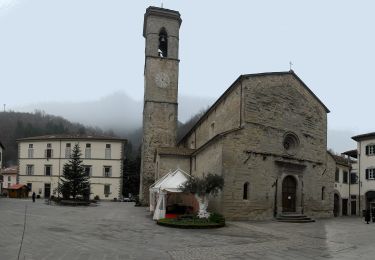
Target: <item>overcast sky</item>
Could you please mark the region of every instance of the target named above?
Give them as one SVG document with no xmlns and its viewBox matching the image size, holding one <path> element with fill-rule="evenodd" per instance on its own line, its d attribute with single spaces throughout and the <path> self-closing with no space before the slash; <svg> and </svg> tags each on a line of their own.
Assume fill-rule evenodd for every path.
<svg viewBox="0 0 375 260">
<path fill-rule="evenodd" d="M 264 1 L 235 0 L 230 1 L 206 0 L 163 0 L 164 7 L 180 11 L 183 20 L 180 36 L 180 72 L 179 91 L 181 95 L 218 98 L 240 74 L 289 70 L 289 61 L 293 63 L 293 69 L 330 110 L 328 126 L 331 131 L 344 131 L 357 134 L 375 130 L 375 121 L 371 120 L 374 103 L 374 83 L 375 39 L 374 35 L 375 15 L 375 1 L 316 0 L 312 1 Z M 142 35 L 143 15 L 149 5 L 160 6 L 162 1 L 116 0 L 0 0 L 0 104 L 6 104 L 9 109 L 30 103 L 60 101 L 80 102 L 96 100 L 121 90 L 136 100 L 143 100 L 144 39 Z"/>
</svg>

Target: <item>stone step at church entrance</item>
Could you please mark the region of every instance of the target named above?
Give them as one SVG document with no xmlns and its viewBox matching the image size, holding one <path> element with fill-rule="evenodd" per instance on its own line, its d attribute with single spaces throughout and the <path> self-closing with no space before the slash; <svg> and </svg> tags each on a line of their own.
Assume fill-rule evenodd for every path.
<svg viewBox="0 0 375 260">
<path fill-rule="evenodd" d="M 280 222 L 297 223 L 308 223 L 315 222 L 315 220 L 305 215 L 296 213 L 284 213 L 275 218 L 277 219 L 276 220 Z"/>
</svg>

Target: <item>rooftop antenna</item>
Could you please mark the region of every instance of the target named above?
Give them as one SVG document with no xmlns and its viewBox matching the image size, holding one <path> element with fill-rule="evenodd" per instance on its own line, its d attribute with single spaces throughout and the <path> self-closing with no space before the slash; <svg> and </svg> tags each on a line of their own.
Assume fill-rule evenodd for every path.
<svg viewBox="0 0 375 260">
<path fill-rule="evenodd" d="M 291 71 L 292 69 L 292 65 L 294 64 L 290 61 L 289 63 L 290 69 Z"/>
</svg>

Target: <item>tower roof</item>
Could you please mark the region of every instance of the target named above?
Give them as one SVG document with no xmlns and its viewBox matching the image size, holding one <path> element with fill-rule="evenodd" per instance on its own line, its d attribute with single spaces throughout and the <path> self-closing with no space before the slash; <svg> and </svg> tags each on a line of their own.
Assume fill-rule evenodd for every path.
<svg viewBox="0 0 375 260">
<path fill-rule="evenodd" d="M 146 9 L 146 13 L 144 14 L 144 18 L 143 35 L 145 38 L 145 34 L 147 22 L 147 17 L 150 16 L 154 16 L 165 17 L 170 19 L 174 19 L 178 21 L 181 26 L 182 20 L 180 14 L 178 11 L 162 8 L 151 6 Z"/>
</svg>

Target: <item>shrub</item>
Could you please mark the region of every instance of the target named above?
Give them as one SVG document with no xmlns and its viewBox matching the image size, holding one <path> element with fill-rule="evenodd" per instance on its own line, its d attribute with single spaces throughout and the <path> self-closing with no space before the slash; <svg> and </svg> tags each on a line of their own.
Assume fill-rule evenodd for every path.
<svg viewBox="0 0 375 260">
<path fill-rule="evenodd" d="M 203 218 L 193 217 L 194 218 L 172 219 L 166 219 L 166 218 L 158 220 L 157 223 L 159 225 L 178 228 L 198 229 L 205 228 L 216 228 L 225 226 L 225 222 L 216 223 L 218 222 L 212 222 L 208 219 L 207 218 Z"/>
<path fill-rule="evenodd" d="M 208 218 L 210 222 L 219 223 L 225 223 L 225 219 L 224 216 L 218 213 L 214 213 L 210 214 L 209 218 Z"/>
</svg>

